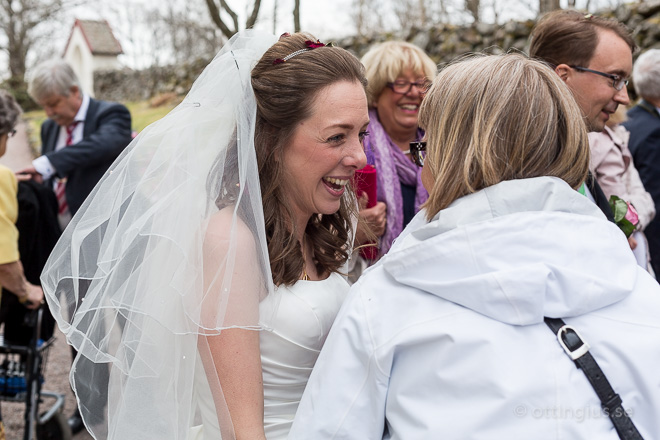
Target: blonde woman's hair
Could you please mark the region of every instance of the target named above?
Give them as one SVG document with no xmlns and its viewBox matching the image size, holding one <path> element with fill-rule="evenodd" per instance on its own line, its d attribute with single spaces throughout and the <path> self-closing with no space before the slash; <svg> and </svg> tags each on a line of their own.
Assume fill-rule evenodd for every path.
<svg viewBox="0 0 660 440">
<path fill-rule="evenodd" d="M 427 146 L 426 171 L 434 180 L 426 206 L 428 221 L 457 199 L 503 181 L 544 176 L 554 176 L 562 179 L 574 188 L 578 188 L 586 178 L 589 164 L 589 150 L 586 126 L 579 108 L 568 88 L 547 65 L 517 53 L 497 56 L 471 56 L 451 64 L 439 73 L 422 103 L 419 119 L 420 126 L 426 130 Z"/>
<path fill-rule="evenodd" d="M 414 72 L 421 72 L 428 80 L 433 80 L 437 73 L 437 65 L 422 49 L 410 43 L 399 41 L 389 41 L 375 45 L 363 56 L 361 60 L 365 67 L 368 82 L 367 95 L 369 108 L 373 106 L 385 87 L 387 82 L 394 82 L 405 70 L 410 69 Z"/>
</svg>

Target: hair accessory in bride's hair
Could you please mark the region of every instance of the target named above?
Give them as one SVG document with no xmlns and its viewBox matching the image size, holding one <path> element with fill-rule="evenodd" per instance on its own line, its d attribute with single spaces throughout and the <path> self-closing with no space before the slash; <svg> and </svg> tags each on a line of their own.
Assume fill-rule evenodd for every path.
<svg viewBox="0 0 660 440">
<path fill-rule="evenodd" d="M 317 38 L 317 41 L 315 42 L 309 40 L 305 41 L 306 46 L 311 49 L 315 49 L 315 48 L 327 46 L 323 43 L 321 43 Z"/>
<path fill-rule="evenodd" d="M 309 40 L 305 41 L 307 48 L 301 49 L 294 52 L 288 55 L 283 58 L 274 59 L 273 64 L 275 65 L 283 63 L 296 56 L 307 51 L 312 50 L 316 48 L 323 47 L 333 47 L 333 43 L 326 44 L 322 43 L 317 39 L 316 42 Z M 285 37 L 285 34 L 281 35 Z"/>
</svg>

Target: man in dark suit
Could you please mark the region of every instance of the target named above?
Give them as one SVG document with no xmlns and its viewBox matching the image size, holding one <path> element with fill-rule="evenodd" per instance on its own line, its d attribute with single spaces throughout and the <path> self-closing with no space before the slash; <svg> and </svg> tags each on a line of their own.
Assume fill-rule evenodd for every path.
<svg viewBox="0 0 660 440">
<path fill-rule="evenodd" d="M 62 60 L 50 60 L 36 67 L 29 82 L 28 93 L 45 111 L 49 119 L 41 126 L 42 155 L 32 162 L 32 166 L 16 173 L 19 179 L 32 179 L 43 182 L 55 192 L 58 204 L 58 220 L 63 229 L 107 170 L 132 139 L 130 112 L 121 104 L 93 99 L 81 90 L 78 79 L 70 66 Z M 84 427 L 78 408 L 68 420 L 73 433 L 81 431 Z M 72 349 L 74 359 L 77 353 Z M 98 378 L 102 382 L 108 380 Z"/>
<path fill-rule="evenodd" d="M 628 78 L 632 70 L 632 54 L 637 48 L 627 28 L 616 20 L 607 19 L 571 10 L 562 10 L 550 13 L 541 18 L 532 31 L 530 50 L 530 56 L 544 61 L 550 65 L 570 89 L 582 111 L 588 131 L 599 132 L 604 129 L 605 123 L 616 110 L 619 105 L 629 105 L 629 100 L 626 87 Z M 614 219 L 607 199 L 594 177 L 590 175 L 586 183 L 591 197 L 609 219 Z"/>
<path fill-rule="evenodd" d="M 69 65 L 62 60 L 50 60 L 36 67 L 30 81 L 28 91 L 33 99 L 44 109 L 49 119 L 41 126 L 42 155 L 33 161 L 33 166 L 18 172 L 44 182 L 56 192 L 60 210 L 60 222 L 63 228 L 79 208 L 106 171 L 131 140 L 131 117 L 127 108 L 121 104 L 92 99 L 82 91 L 77 77 Z"/>
<path fill-rule="evenodd" d="M 628 111 L 628 120 L 623 124 L 630 133 L 629 147 L 635 165 L 646 190 L 651 194 L 656 208 L 656 213 L 660 213 L 660 115 L 659 111 L 660 103 L 660 50 L 652 49 L 639 56 L 634 66 L 633 73 L 633 82 L 637 93 L 642 99 L 637 105 Z M 660 214 L 656 214 L 655 219 L 650 222 L 644 231 L 648 241 L 652 266 L 656 274 L 660 276 Z"/>
</svg>

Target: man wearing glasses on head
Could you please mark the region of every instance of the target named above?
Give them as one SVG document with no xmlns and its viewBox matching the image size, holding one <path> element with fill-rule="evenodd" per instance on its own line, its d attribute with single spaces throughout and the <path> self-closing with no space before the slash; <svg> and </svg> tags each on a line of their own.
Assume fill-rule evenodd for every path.
<svg viewBox="0 0 660 440">
<path fill-rule="evenodd" d="M 617 21 L 569 10 L 552 12 L 541 19 L 532 31 L 530 50 L 530 56 L 544 61 L 550 65 L 571 90 L 583 114 L 588 131 L 593 132 L 602 132 L 610 116 L 617 110 L 619 105 L 628 105 L 630 101 L 626 89 L 632 70 L 632 53 L 636 50 L 636 46 L 627 28 Z M 590 173 L 586 183 L 588 197 L 592 198 L 609 220 L 614 219 L 607 199 L 597 182 Z"/>
</svg>

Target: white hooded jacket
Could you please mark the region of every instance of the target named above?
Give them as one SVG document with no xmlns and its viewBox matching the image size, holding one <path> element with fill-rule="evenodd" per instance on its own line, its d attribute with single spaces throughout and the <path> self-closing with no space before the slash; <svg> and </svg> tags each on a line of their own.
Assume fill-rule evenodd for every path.
<svg viewBox="0 0 660 440">
<path fill-rule="evenodd" d="M 591 351 L 645 439 L 660 439 L 660 286 L 636 263 L 623 233 L 605 218 L 597 207 L 558 178 L 545 177 L 503 182 L 458 200 L 427 223 L 424 210 L 417 215 L 386 256 L 355 283 L 334 324 L 312 374 L 296 417 L 289 439 L 435 439 L 619 439 L 588 380 L 564 352 L 542 318 L 557 316 L 576 328 L 591 347 Z"/>
</svg>

